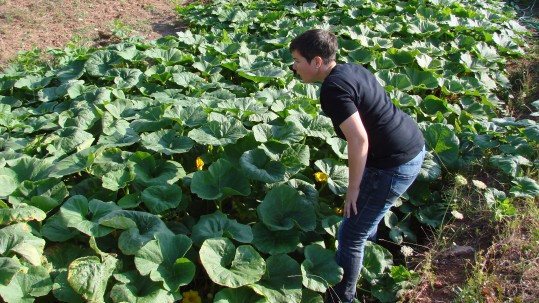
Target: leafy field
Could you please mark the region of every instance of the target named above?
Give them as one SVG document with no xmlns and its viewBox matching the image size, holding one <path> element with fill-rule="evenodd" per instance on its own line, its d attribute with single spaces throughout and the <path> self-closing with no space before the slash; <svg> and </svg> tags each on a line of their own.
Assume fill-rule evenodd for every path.
<svg viewBox="0 0 539 303">
<path fill-rule="evenodd" d="M 316 27 L 329 28 L 339 35 L 339 62 L 360 62 L 373 71 L 394 102 L 418 121 L 428 144 L 428 155 L 418 180 L 383 222 L 389 239 L 403 248 L 421 238 L 423 229 L 435 229 L 461 215 L 459 205 L 447 190 L 447 184 L 457 188 L 465 183 L 459 176 L 472 169 L 496 172 L 496 180 L 472 180 L 477 203 L 488 206 L 498 220 L 515 214 L 515 202 L 539 197 L 537 179 L 539 127 L 536 122 L 539 100 L 530 104 L 531 114 L 525 119 L 515 119 L 505 105 L 511 87 L 506 70 L 507 60 L 525 56 L 527 30 L 515 21 L 516 12 L 503 2 L 438 0 L 401 2 L 384 0 L 286 1 L 245 1 L 196 3 L 177 9 L 190 30 L 146 43 L 141 37 L 129 37 L 122 43 L 99 49 L 69 47 L 49 51 L 56 58 L 52 65 L 21 61 L 0 73 L 0 294 L 5 302 L 175 302 L 198 302 L 193 290 L 205 295 L 203 302 L 322 302 L 322 294 L 341 279 L 342 271 L 334 262 L 335 235 L 340 221 L 342 198 L 347 186 L 346 143 L 334 136 L 331 121 L 319 113 L 318 86 L 302 84 L 290 71 L 289 41 L 304 30 Z M 360 288 L 381 302 L 398 301 L 399 290 L 410 286 L 419 275 L 400 261 L 403 254 L 373 243 L 368 245 Z"/>
</svg>

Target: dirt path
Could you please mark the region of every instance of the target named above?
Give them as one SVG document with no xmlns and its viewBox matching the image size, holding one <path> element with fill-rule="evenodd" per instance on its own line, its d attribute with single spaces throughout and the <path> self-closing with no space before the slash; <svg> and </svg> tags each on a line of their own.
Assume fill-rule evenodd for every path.
<svg viewBox="0 0 539 303">
<path fill-rule="evenodd" d="M 173 35 L 180 29 L 175 6 L 188 1 L 182 0 L 137 0 L 133 1 L 121 0 L 0 0 L 0 67 L 5 67 L 9 60 L 16 57 L 17 52 L 22 51 L 63 47 L 68 43 L 74 43 L 78 46 L 90 47 L 106 43 L 115 37 L 112 34 L 113 30 L 123 30 L 139 36 L 144 36 L 151 40 L 162 36 Z"/>
</svg>

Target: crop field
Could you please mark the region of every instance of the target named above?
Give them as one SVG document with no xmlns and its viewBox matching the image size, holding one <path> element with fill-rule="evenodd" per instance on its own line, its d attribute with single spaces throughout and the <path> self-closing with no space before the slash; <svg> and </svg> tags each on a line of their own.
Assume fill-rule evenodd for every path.
<svg viewBox="0 0 539 303">
<path fill-rule="evenodd" d="M 427 142 L 427 155 L 418 179 L 387 215 L 380 226 L 380 242 L 368 244 L 358 288 L 360 299 L 369 302 L 433 302 L 442 295 L 444 302 L 535 302 L 539 277 L 538 167 L 539 111 L 537 21 L 521 17 L 521 7 L 494 0 L 409 0 L 326 0 L 304 1 L 278 0 L 214 0 L 175 6 L 185 30 L 149 41 L 140 36 L 121 34 L 117 43 L 99 47 L 80 47 L 74 44 L 47 50 L 47 59 L 22 53 L 0 75 L 0 302 L 148 302 L 323 303 L 323 294 L 342 278 L 342 270 L 334 260 L 343 201 L 348 181 L 346 142 L 335 136 L 331 120 L 322 114 L 318 101 L 319 85 L 301 83 L 290 68 L 294 62 L 287 48 L 292 38 L 310 28 L 328 28 L 339 36 L 338 62 L 357 62 L 371 69 L 394 103 L 416 119 Z M 458 269 L 463 275 L 456 285 L 443 284 L 435 273 L 441 266 L 434 255 L 458 255 L 461 248 L 472 248 Z M 505 256 L 512 267 L 510 276 L 529 284 L 511 288 L 492 264 L 494 255 Z M 455 241 L 456 231 L 467 233 L 470 243 Z M 527 66 L 514 66 L 526 59 Z M 492 239 L 481 241 L 487 233 Z"/>
</svg>

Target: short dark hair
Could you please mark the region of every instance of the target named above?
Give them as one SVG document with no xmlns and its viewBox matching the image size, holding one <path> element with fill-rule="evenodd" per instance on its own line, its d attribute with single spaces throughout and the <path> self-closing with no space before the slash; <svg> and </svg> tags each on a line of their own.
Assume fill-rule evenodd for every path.
<svg viewBox="0 0 539 303">
<path fill-rule="evenodd" d="M 326 64 L 336 60 L 336 54 L 338 47 L 337 37 L 332 33 L 326 30 L 318 29 L 313 29 L 305 32 L 294 38 L 289 45 L 290 52 L 297 51 L 310 63 L 313 58 L 317 56 L 320 56 Z"/>
</svg>

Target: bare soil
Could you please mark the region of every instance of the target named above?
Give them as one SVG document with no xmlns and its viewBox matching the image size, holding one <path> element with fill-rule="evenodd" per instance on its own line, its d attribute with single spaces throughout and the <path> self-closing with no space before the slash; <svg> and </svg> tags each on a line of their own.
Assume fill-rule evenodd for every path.
<svg viewBox="0 0 539 303">
<path fill-rule="evenodd" d="M 68 43 L 74 43 L 78 46 L 91 47 L 103 45 L 114 39 L 113 30 L 119 30 L 128 31 L 137 36 L 145 36 L 149 40 L 164 36 L 173 35 L 181 28 L 175 6 L 183 4 L 185 0 L 139 0 L 133 1 L 119 0 L 0 0 L 0 67 L 5 67 L 11 59 L 15 58 L 18 52 L 36 49 L 45 50 L 49 48 L 62 48 Z"/>
</svg>

